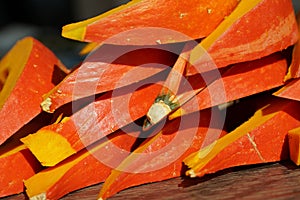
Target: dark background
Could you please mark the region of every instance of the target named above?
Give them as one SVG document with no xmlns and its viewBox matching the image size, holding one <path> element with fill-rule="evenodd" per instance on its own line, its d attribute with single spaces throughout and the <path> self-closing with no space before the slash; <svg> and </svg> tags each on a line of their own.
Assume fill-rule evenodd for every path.
<svg viewBox="0 0 300 200">
<path fill-rule="evenodd" d="M 59 57 L 66 66 L 70 68 L 77 64 L 83 59 L 78 54 L 78 53 L 84 45 L 84 43 L 74 41 L 61 37 L 61 26 L 86 19 L 92 17 L 124 3 L 129 2 L 129 0 L 7 0 L 5 1 L 1 1 L 0 12 L 0 58 L 14 45 L 16 41 L 26 36 L 32 36 L 44 43 L 49 48 Z M 296 12 L 300 9 L 300 0 L 293 0 Z"/>
<path fill-rule="evenodd" d="M 57 55 L 67 67 L 71 68 L 72 67 L 82 60 L 78 53 L 85 44 L 83 43 L 67 39 L 61 36 L 61 32 L 62 26 L 89 18 L 100 14 L 119 5 L 124 4 L 130 0 L 8 0 L 4 1 L 1 1 L 0 12 L 0 58 L 15 44 L 17 40 L 21 39 L 26 36 L 32 36 L 39 40 L 43 43 Z"/>
</svg>

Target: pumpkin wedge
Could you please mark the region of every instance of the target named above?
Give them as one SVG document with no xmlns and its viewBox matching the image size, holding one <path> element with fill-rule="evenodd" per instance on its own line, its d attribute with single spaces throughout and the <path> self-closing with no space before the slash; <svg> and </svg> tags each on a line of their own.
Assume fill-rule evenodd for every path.
<svg viewBox="0 0 300 200">
<path fill-rule="evenodd" d="M 73 154 L 111 133 L 127 125 L 145 115 L 150 106 L 154 100 L 157 94 L 161 89 L 161 85 L 157 84 L 145 85 L 140 82 L 138 86 L 132 86 L 128 88 L 122 88 L 122 90 L 108 93 L 100 97 L 94 102 L 86 106 L 69 117 L 65 117 L 60 122 L 44 127 L 35 133 L 22 138 L 21 140 L 39 160 L 43 166 L 53 166 Z M 159 83 L 159 76 L 149 82 L 151 83 Z"/>
<path fill-rule="evenodd" d="M 71 73 L 53 89 L 44 95 L 44 100 L 41 104 L 44 111 L 52 113 L 58 108 L 66 103 L 97 94 L 123 87 L 140 81 L 150 77 L 172 66 L 182 49 L 182 44 L 175 44 L 173 45 L 164 45 L 159 47 L 147 46 L 142 47 L 128 46 L 102 45 L 91 53 L 83 62 L 80 66 Z"/>
<path fill-rule="evenodd" d="M 260 109 L 247 121 L 234 130 L 210 145 L 195 153 L 190 154 L 189 156 L 185 158 L 184 162 L 190 169 L 185 173 L 191 177 L 201 176 L 227 168 L 237 166 L 254 164 L 272 162 L 283 160 L 289 158 L 287 139 L 288 131 L 299 126 L 300 124 L 300 115 L 298 111 L 300 108 L 300 102 L 276 98 L 271 100 L 268 105 L 261 109 Z"/>
<path fill-rule="evenodd" d="M 31 153 L 24 145 L 17 141 L 9 143 L 11 144 L 4 145 L 0 147 L 0 163 L 1 161 L 0 170 L 1 175 L 0 180 L 0 197 L 3 197 L 11 195 L 18 194 L 24 191 L 23 180 L 28 179 L 41 169 L 41 165 Z"/>
<path fill-rule="evenodd" d="M 276 96 L 284 98 L 291 99 L 295 100 L 300 101 L 300 78 L 293 80 L 287 84 L 285 85 L 273 94 Z"/>
<path fill-rule="evenodd" d="M 258 60 L 240 63 L 234 65 L 220 76 L 220 78 L 216 80 L 201 91 L 196 95 L 197 101 L 192 102 L 188 102 L 168 117 L 172 118 L 171 119 L 179 116 L 197 111 L 196 109 L 200 109 L 199 110 L 218 105 L 242 98 L 274 88 L 280 86 L 284 84 L 284 78 L 286 74 L 287 68 L 287 61 L 280 53 L 276 53 Z M 200 104 L 198 106 L 194 106 L 194 102 L 198 102 Z"/>
<path fill-rule="evenodd" d="M 241 0 L 236 9 L 207 37 L 200 42 L 200 44 L 191 51 L 190 60 L 190 65 L 188 65 L 186 74 L 190 75 L 217 68 L 227 66 L 231 64 L 258 59 L 284 49 L 296 43 L 298 39 L 298 33 L 297 22 L 291 0 L 284 0 L 280 1 L 274 0 Z"/>
<path fill-rule="evenodd" d="M 102 43 L 102 42 L 126 45 L 149 45 L 179 42 L 189 40 L 188 38 L 196 39 L 205 37 L 212 32 L 221 21 L 235 8 L 239 1 L 235 0 L 220 1 L 194 0 L 179 1 L 169 0 L 133 0 L 126 4 L 118 7 L 98 16 L 79 22 L 64 26 L 62 32 L 62 36 L 68 38 L 81 41 Z"/>
<path fill-rule="evenodd" d="M 222 129 L 222 123 L 219 123 L 219 115 L 215 113 L 213 118 L 212 115 L 211 110 L 206 110 L 199 113 L 195 113 L 173 121 L 167 122 L 163 128 L 156 134 L 152 137 L 148 138 L 134 151 L 115 169 L 113 169 L 111 174 L 105 181 L 99 194 L 99 199 L 105 199 L 124 189 L 142 184 L 160 181 L 180 176 L 183 170 L 182 160 L 191 153 L 199 150 L 202 146 L 206 146 L 210 144 L 220 137 L 221 137 L 226 133 Z M 210 127 L 212 121 L 214 121 L 215 125 L 216 126 Z"/>
<path fill-rule="evenodd" d="M 68 71 L 59 60 L 51 51 L 38 41 L 31 37 L 26 37 L 16 43 L 14 47 L 1 59 L 0 64 L 0 116 L 1 120 L 0 133 L 0 145 L 4 142 L 22 127 L 29 122 L 41 112 L 40 103 L 42 100 L 42 95 L 50 90 L 65 76 Z"/>
<path fill-rule="evenodd" d="M 69 193 L 78 189 L 102 182 L 109 176 L 111 169 L 124 159 L 129 153 L 138 136 L 139 131 L 135 130 L 134 126 L 130 125 L 126 129 L 126 133 L 120 130 L 101 140 L 65 160 L 61 163 L 53 167 L 48 168 L 25 180 L 24 182 L 26 189 L 26 193 L 29 199 L 47 199 L 51 200 L 58 199 Z"/>
<path fill-rule="evenodd" d="M 295 164 L 299 166 L 300 164 L 300 127 L 296 127 L 298 128 L 293 129 L 288 132 L 288 138 L 289 148 L 290 158 Z"/>
</svg>

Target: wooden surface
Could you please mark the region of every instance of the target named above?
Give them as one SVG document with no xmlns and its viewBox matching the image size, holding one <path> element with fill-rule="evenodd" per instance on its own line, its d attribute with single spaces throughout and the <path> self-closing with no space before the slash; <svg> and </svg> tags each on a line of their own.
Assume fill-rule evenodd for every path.
<svg viewBox="0 0 300 200">
<path fill-rule="evenodd" d="M 284 162 L 244 167 L 239 167 L 232 169 L 225 170 L 221 172 L 200 178 L 191 179 L 187 178 L 177 178 L 155 183 L 143 185 L 125 190 L 110 198 L 112 200 L 138 200 L 142 199 L 149 200 L 164 200 L 203 199 L 300 199 L 300 168 L 296 167 L 293 163 L 288 161 Z M 61 200 L 95 200 L 102 184 L 100 184 L 71 193 L 63 198 Z M 24 194 L 13 196 L 1 199 L 2 200 L 21 200 L 25 199 Z"/>
</svg>

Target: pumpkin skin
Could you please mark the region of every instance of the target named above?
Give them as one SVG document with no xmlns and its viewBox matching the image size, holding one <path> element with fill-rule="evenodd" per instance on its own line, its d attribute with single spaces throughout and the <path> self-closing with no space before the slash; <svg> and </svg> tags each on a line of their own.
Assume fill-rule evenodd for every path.
<svg viewBox="0 0 300 200">
<path fill-rule="evenodd" d="M 0 67 L 1 81 L 4 83 L 0 92 L 0 114 L 1 120 L 0 133 L 0 144 L 4 143 L 7 139 L 15 133 L 22 127 L 41 113 L 40 103 L 41 103 L 43 94 L 50 90 L 65 76 L 68 71 L 56 56 L 47 48 L 37 40 L 31 37 L 27 37 L 19 41 L 2 59 L 0 63 Z"/>
</svg>

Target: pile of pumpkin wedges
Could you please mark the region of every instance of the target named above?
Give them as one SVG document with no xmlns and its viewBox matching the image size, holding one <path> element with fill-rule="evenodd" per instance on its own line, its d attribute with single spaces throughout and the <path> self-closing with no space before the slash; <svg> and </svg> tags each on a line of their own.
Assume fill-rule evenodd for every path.
<svg viewBox="0 0 300 200">
<path fill-rule="evenodd" d="M 131 187 L 181 176 L 196 178 L 230 167 L 265 163 L 291 159 L 296 165 L 300 165 L 300 64 L 299 17 L 295 14 L 291 0 L 229 0 L 225 1 L 191 0 L 180 1 L 168 0 L 134 0 L 93 18 L 63 26 L 62 37 L 87 43 L 81 53 L 88 54 L 85 60 L 75 66 L 66 66 L 45 46 L 35 38 L 27 37 L 17 42 L 0 61 L 0 115 L 1 119 L 0 134 L 0 197 L 23 193 L 30 199 L 58 199 L 73 191 L 103 182 L 98 198 L 106 199 L 123 190 Z M 148 112 L 166 86 L 179 86 L 174 95 L 182 97 L 183 101 L 150 128 L 143 129 Z M 182 76 L 174 81 L 169 81 L 176 72 Z"/>
</svg>

